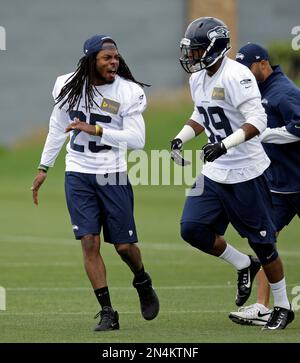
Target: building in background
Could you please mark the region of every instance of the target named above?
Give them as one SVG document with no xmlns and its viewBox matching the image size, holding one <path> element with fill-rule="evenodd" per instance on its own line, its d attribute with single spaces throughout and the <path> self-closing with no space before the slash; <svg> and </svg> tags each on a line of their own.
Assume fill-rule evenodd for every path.
<svg viewBox="0 0 300 363">
<path fill-rule="evenodd" d="M 54 0 L 50 2 L 34 0 L 12 0 L 1 4 L 0 26 L 6 30 L 6 50 L 0 51 L 0 83 L 1 87 L 0 108 L 0 145 L 8 145 L 16 141 L 23 135 L 27 135 L 39 128 L 47 126 L 53 103 L 51 92 L 57 76 L 71 71 L 76 68 L 76 63 L 82 55 L 82 45 L 85 39 L 96 33 L 109 33 L 119 45 L 119 50 L 126 60 L 136 78 L 153 86 L 145 92 L 152 95 L 161 90 L 168 94 L 187 85 L 185 75 L 178 62 L 179 53 L 179 42 L 188 23 L 197 17 L 212 15 L 225 21 L 231 30 L 233 54 L 240 45 L 248 41 L 258 42 L 265 45 L 277 38 L 291 41 L 291 28 L 298 23 L 300 6 L 298 0 L 267 0 L 263 1 L 231 0 L 226 1 L 218 0 L 100 0 Z"/>
</svg>

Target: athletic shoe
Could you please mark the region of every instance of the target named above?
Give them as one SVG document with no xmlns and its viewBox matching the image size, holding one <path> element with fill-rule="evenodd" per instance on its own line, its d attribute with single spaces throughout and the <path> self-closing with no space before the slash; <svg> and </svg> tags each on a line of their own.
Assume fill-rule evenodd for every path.
<svg viewBox="0 0 300 363">
<path fill-rule="evenodd" d="M 268 321 L 264 327 L 261 329 L 266 330 L 270 330 L 285 329 L 287 325 L 293 321 L 295 316 L 293 310 L 291 309 L 287 309 L 280 307 L 274 307 L 273 311 Z"/>
<path fill-rule="evenodd" d="M 158 314 L 159 310 L 159 300 L 155 291 L 152 286 L 152 281 L 148 273 L 145 272 L 145 279 L 138 283 L 135 277 L 133 281 L 133 285 L 137 290 L 139 296 L 141 312 L 143 317 L 147 320 L 151 320 L 155 318 Z"/>
<path fill-rule="evenodd" d="M 232 312 L 229 314 L 229 318 L 234 322 L 238 324 L 245 325 L 254 325 L 263 326 L 266 324 L 270 317 L 272 310 L 270 310 L 263 305 L 258 303 L 256 303 L 249 306 L 239 308 L 237 312 Z"/>
<path fill-rule="evenodd" d="M 94 331 L 104 331 L 117 330 L 120 328 L 119 325 L 119 316 L 117 311 L 115 311 L 110 307 L 103 307 L 103 310 L 96 314 L 94 318 L 97 319 L 100 315 L 100 321 L 98 325 L 94 328 Z"/>
<path fill-rule="evenodd" d="M 251 262 L 249 267 L 237 271 L 238 273 L 238 280 L 237 293 L 235 302 L 237 306 L 242 306 L 248 299 L 250 295 L 254 278 L 261 266 L 261 264 L 259 260 L 255 257 L 251 256 L 249 256 Z"/>
</svg>

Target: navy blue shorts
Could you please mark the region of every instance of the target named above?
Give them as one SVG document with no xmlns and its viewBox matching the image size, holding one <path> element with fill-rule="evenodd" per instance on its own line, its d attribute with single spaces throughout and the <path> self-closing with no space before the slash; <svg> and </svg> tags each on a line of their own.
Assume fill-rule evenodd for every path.
<svg viewBox="0 0 300 363">
<path fill-rule="evenodd" d="M 289 224 L 296 214 L 300 218 L 300 193 L 284 194 L 275 193 L 271 193 L 272 195 L 272 200 L 274 208 L 275 222 L 276 228 L 277 226 L 277 231 L 281 231 L 285 226 Z"/>
<path fill-rule="evenodd" d="M 204 188 L 202 194 L 198 196 L 188 196 L 186 200 L 181 220 L 181 223 L 186 222 L 194 222 L 207 225 L 214 230 L 217 235 L 224 235 L 228 225 L 229 221 L 242 237 L 246 237 L 252 243 L 276 243 L 276 228 L 274 221 L 273 210 L 271 196 L 265 177 L 261 176 L 241 183 L 231 184 L 221 184 L 204 177 Z"/>
<path fill-rule="evenodd" d="M 132 188 L 126 173 L 105 174 L 100 181 L 99 175 L 74 172 L 66 172 L 65 177 L 65 190 L 67 203 L 75 236 L 78 240 L 88 234 L 99 235 L 103 225 L 103 233 L 105 242 L 114 243 L 130 243 L 137 242 L 137 236 L 133 212 L 133 207 L 134 201 Z M 106 176 L 112 177 L 112 183 L 103 181 L 107 180 Z"/>
</svg>

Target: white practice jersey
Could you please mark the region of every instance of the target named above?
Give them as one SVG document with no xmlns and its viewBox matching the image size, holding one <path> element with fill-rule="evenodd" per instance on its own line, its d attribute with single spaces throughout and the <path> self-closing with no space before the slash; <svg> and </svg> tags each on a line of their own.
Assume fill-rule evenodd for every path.
<svg viewBox="0 0 300 363">
<path fill-rule="evenodd" d="M 93 98 L 95 102 L 88 113 L 83 96 L 77 109 L 68 111 L 68 103 L 60 109 L 58 104 L 54 108 L 50 120 L 49 131 L 42 155 L 40 164 L 52 167 L 68 135 L 70 139 L 67 145 L 66 171 L 70 171 L 94 174 L 102 174 L 126 171 L 127 167 L 125 155 L 127 149 L 138 149 L 144 147 L 145 139 L 145 126 L 142 114 L 146 107 L 146 98 L 143 90 L 139 85 L 117 75 L 113 83 L 94 87 L 96 94 Z M 65 129 L 76 117 L 92 125 L 100 125 L 103 129 L 103 137 L 90 135 L 82 131 L 76 130 L 66 134 Z M 58 95 L 72 73 L 57 78 L 53 91 L 54 101 Z"/>
<path fill-rule="evenodd" d="M 219 142 L 241 127 L 246 122 L 252 124 L 261 132 L 267 127 L 267 117 L 261 103 L 261 96 L 255 78 L 249 69 L 237 62 L 225 57 L 218 71 L 211 78 L 205 70 L 193 74 L 190 78 L 190 84 L 191 92 L 195 107 L 191 119 L 197 122 L 206 129 L 205 131 L 211 143 Z M 209 178 L 218 182 L 228 184 L 241 182 L 252 179 L 262 174 L 267 167 L 269 166 L 270 162 L 257 136 L 235 147 L 230 148 L 226 154 L 217 159 L 213 162 L 207 162 L 203 167 L 202 173 Z"/>
</svg>

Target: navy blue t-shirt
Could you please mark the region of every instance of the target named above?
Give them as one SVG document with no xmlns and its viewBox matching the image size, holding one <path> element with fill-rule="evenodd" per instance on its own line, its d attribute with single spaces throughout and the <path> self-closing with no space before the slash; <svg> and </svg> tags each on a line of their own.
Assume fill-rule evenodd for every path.
<svg viewBox="0 0 300 363">
<path fill-rule="evenodd" d="M 274 66 L 272 73 L 264 82 L 258 83 L 262 98 L 262 103 L 268 116 L 268 127 L 275 128 L 285 126 L 288 131 L 296 136 L 300 137 L 300 89 L 287 77 L 284 74 L 279 66 Z M 280 144 L 262 143 L 265 150 L 271 161 L 270 167 L 266 170 L 265 174 L 267 178 L 269 186 L 272 191 L 283 192 L 300 192 L 300 141 L 287 144 Z"/>
</svg>

